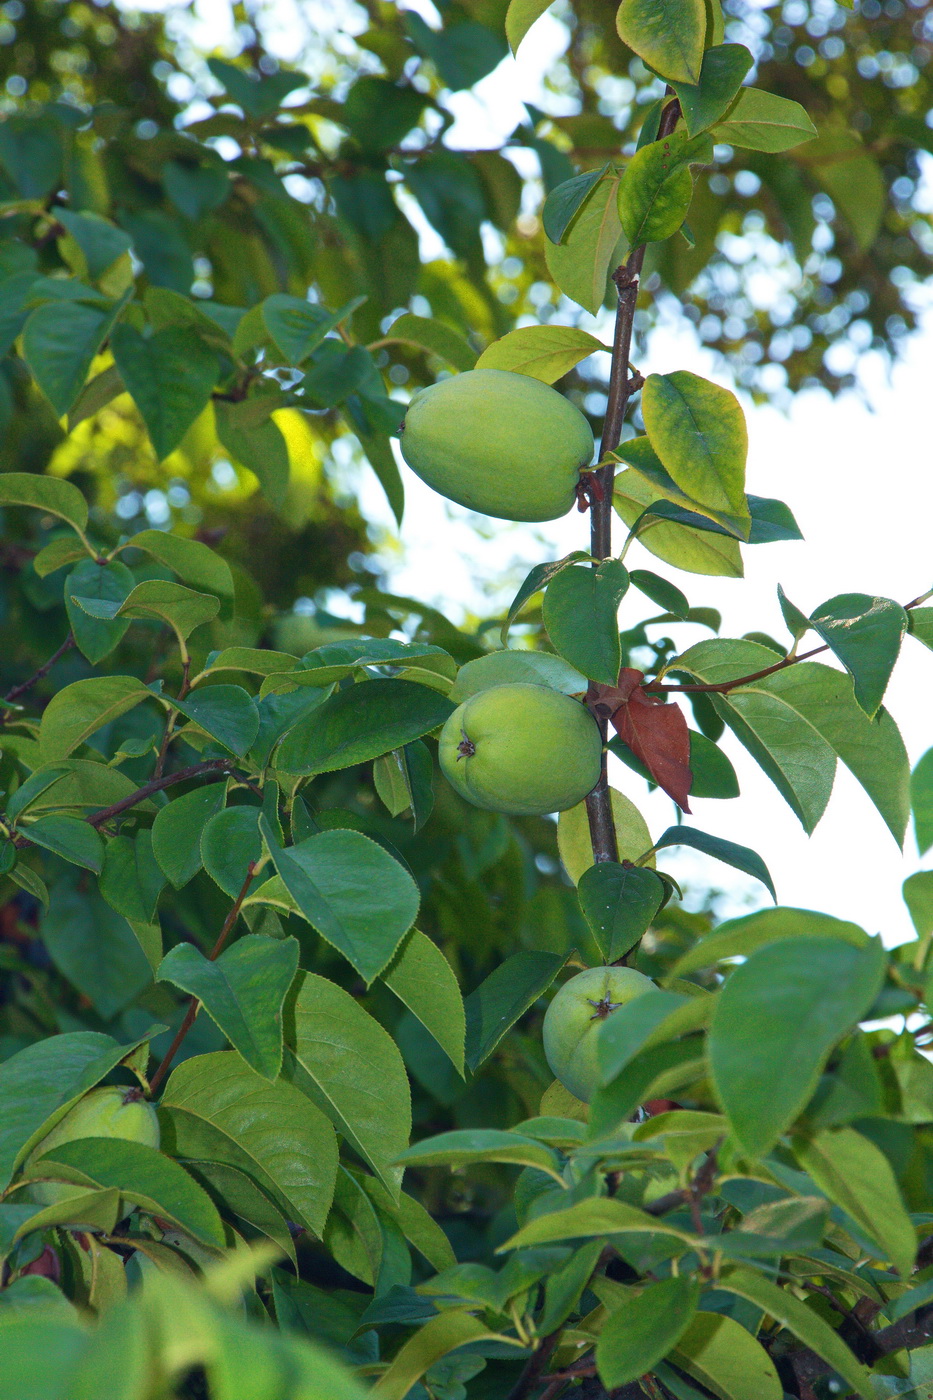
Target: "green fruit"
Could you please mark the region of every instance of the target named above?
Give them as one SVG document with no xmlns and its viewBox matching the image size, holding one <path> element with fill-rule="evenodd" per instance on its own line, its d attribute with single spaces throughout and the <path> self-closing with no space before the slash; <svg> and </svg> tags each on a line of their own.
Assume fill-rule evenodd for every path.
<svg viewBox="0 0 933 1400">
<path fill-rule="evenodd" d="M 107 1086 L 92 1090 L 81 1098 L 73 1107 L 34 1148 L 26 1163 L 30 1166 L 62 1144 L 83 1138 L 96 1137 L 125 1139 L 155 1148 L 160 1146 L 160 1131 L 156 1111 L 152 1104 L 143 1099 L 140 1089 L 119 1086 Z M 36 1182 L 24 1190 L 19 1198 L 44 1206 L 56 1204 L 86 1191 L 87 1187 L 55 1182 Z"/>
<path fill-rule="evenodd" d="M 458 793 L 478 807 L 514 815 L 542 815 L 571 807 L 582 800 L 598 781 L 601 767 L 601 737 L 595 720 L 580 702 L 541 685 L 518 683 L 496 686 L 469 697 L 446 721 L 439 740 L 440 768 Z"/>
<path fill-rule="evenodd" d="M 539 380 L 526 375 L 492 369 L 479 369 L 448 378 L 413 395 L 402 427 L 401 450 L 407 463 L 423 481 L 449 499 L 486 515 L 519 521 L 545 521 L 563 516 L 573 505 L 579 470 L 592 462 L 594 437 L 585 416 L 565 397 Z"/>
<path fill-rule="evenodd" d="M 647 976 L 629 967 L 606 966 L 587 969 L 572 978 L 562 986 L 548 1007 L 543 1024 L 543 1048 L 551 1070 L 568 1091 L 583 1102 L 589 1102 L 600 1083 L 597 1055 L 597 1028 L 614 1010 L 653 988 L 655 984 Z"/>
</svg>

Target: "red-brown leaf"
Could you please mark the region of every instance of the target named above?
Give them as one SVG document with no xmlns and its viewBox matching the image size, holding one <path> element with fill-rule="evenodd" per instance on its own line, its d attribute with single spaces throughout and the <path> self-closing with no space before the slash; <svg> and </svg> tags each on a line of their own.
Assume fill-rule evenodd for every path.
<svg viewBox="0 0 933 1400">
<path fill-rule="evenodd" d="M 594 697 L 595 705 L 614 708 L 609 717 L 612 726 L 638 759 L 645 765 L 654 780 L 686 813 L 690 813 L 688 798 L 692 780 L 689 731 L 682 712 L 675 703 L 660 703 L 644 691 L 641 685 L 643 673 L 632 668 L 624 668 L 620 673 L 618 687 L 604 687 L 599 697 Z"/>
</svg>

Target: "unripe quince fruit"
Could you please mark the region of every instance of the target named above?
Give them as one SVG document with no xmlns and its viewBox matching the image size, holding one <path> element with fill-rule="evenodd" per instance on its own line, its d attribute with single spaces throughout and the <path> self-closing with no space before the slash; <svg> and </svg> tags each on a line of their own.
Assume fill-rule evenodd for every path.
<svg viewBox="0 0 933 1400">
<path fill-rule="evenodd" d="M 605 966 L 587 969 L 572 978 L 562 986 L 548 1007 L 543 1024 L 543 1048 L 551 1070 L 568 1091 L 583 1102 L 589 1102 L 600 1083 L 597 1055 L 597 1031 L 602 1022 L 619 1007 L 652 989 L 654 985 L 650 978 L 630 967 Z"/>
<path fill-rule="evenodd" d="M 94 1089 L 82 1097 L 36 1146 L 27 1160 L 27 1165 L 31 1165 L 60 1145 L 79 1139 L 94 1137 L 125 1139 L 155 1148 L 160 1146 L 160 1130 L 155 1107 L 143 1098 L 140 1089 L 121 1086 L 106 1086 Z M 85 1192 L 88 1188 L 67 1183 L 36 1181 L 17 1196 L 40 1206 L 49 1206 Z"/>
<path fill-rule="evenodd" d="M 573 505 L 580 469 L 591 463 L 594 441 L 587 419 L 570 401 L 545 383 L 527 375 L 492 369 L 479 369 L 452 376 L 414 394 L 402 425 L 401 450 L 407 463 L 423 481 L 449 499 L 486 515 L 519 521 L 544 521 L 562 517 Z"/>
<path fill-rule="evenodd" d="M 516 683 L 492 687 L 468 698 L 446 721 L 439 740 L 440 767 L 459 795 L 481 808 L 516 815 L 542 815 L 576 805 L 594 787 L 600 776 L 602 744 L 597 724 L 583 704 L 543 685 Z"/>
</svg>

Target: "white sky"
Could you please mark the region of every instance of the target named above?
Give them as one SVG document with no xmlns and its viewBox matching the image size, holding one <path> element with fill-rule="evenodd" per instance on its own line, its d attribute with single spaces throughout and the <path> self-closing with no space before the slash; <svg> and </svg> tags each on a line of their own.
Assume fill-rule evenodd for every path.
<svg viewBox="0 0 933 1400">
<path fill-rule="evenodd" d="M 821 391 L 799 395 L 788 416 L 746 403 L 750 438 L 748 488 L 755 494 L 784 498 L 795 512 L 806 541 L 748 548 L 745 581 L 707 579 L 670 570 L 637 545 L 629 561 L 671 575 L 695 605 L 713 605 L 723 612 L 722 636 L 736 636 L 755 628 L 785 638 L 776 596 L 777 582 L 806 613 L 836 592 L 866 591 L 905 601 L 933 585 L 930 401 L 933 328 L 932 316 L 889 381 L 876 356 L 861 362 L 862 384 L 872 408 L 852 393 L 833 401 Z M 892 945 L 913 935 L 900 894 L 901 881 L 920 866 L 911 830 L 902 856 L 868 798 L 840 763 L 830 806 L 811 839 L 770 782 L 728 731 L 722 743 L 739 773 L 742 795 L 738 801 L 696 800 L 692 825 L 757 849 L 770 867 L 781 903 L 821 909 L 857 922 Z M 576 513 L 546 526 L 511 525 L 475 517 L 435 495 L 403 467 L 408 507 L 398 546 L 386 551 L 390 587 L 456 613 L 466 606 L 489 616 L 533 565 L 588 544 L 588 520 Z M 524 114 L 520 101 L 541 102 L 541 76 L 564 49 L 565 31 L 549 14 L 533 28 L 515 61 L 507 59 L 471 93 L 454 94 L 447 103 L 457 119 L 446 137 L 450 145 L 495 146 Z M 886 701 L 902 731 L 913 763 L 933 742 L 933 653 L 907 638 Z M 298 60 L 314 32 L 359 29 L 345 0 L 277 0 L 263 7 L 269 49 L 285 62 Z M 692 851 L 665 851 L 664 867 L 699 888 L 712 883 L 726 892 L 722 913 L 769 902 L 761 886 Z M 636 362 L 643 373 L 688 368 L 732 387 L 693 336 L 661 330 Z M 197 47 L 237 50 L 228 0 L 196 0 L 184 23 Z M 612 780 L 642 807 L 655 838 L 673 821 L 673 804 L 660 792 L 648 797 L 643 782 L 612 758 Z M 360 480 L 361 505 L 368 518 L 396 535 L 381 489 L 368 469 Z M 430 0 L 407 0 L 406 7 L 437 21 Z M 182 10 L 161 0 L 137 0 L 137 8 Z M 683 627 L 684 648 L 710 633 Z M 622 610 L 623 626 L 651 613 L 637 604 L 638 612 Z M 599 332 L 604 327 L 584 316 L 582 326 Z"/>
</svg>

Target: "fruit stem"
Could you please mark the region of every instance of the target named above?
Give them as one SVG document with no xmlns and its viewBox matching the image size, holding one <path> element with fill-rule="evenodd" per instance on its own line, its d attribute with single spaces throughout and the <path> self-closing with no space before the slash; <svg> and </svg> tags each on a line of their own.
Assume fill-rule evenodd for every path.
<svg viewBox="0 0 933 1400">
<path fill-rule="evenodd" d="M 591 554 L 595 560 L 607 559 L 612 553 L 612 500 L 615 465 L 610 456 L 618 447 L 630 398 L 642 382 L 637 371 L 630 376 L 630 360 L 634 319 L 645 250 L 643 245 L 632 250 L 627 260 L 615 269 L 612 276 L 618 295 L 607 402 L 599 453 L 599 461 L 609 460 L 593 474 L 596 488 L 590 496 Z M 608 736 L 608 719 L 598 719 L 603 743 L 602 767 L 598 782 L 585 801 L 595 862 L 618 861 L 618 850 L 608 782 L 606 744 Z M 680 116 L 679 102 L 675 98 L 667 104 L 662 114 L 657 140 L 670 135 Z"/>
</svg>

